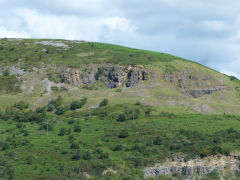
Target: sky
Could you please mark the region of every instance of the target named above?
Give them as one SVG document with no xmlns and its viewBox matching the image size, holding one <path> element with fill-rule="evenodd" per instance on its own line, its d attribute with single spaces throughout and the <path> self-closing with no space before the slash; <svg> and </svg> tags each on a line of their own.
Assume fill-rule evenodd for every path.
<svg viewBox="0 0 240 180">
<path fill-rule="evenodd" d="M 76 40 L 95 41 L 122 45 L 142 49 L 168 53 L 192 60 L 215 69 L 223 73 L 240 78 L 240 0 L 134 0 L 0 0 L 0 38 L 51 38 Z"/>
</svg>

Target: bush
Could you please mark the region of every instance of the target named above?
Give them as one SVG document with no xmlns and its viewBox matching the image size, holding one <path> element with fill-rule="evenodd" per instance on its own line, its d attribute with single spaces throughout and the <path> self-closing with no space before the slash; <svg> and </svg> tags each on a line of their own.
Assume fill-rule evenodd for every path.
<svg viewBox="0 0 240 180">
<path fill-rule="evenodd" d="M 59 134 L 57 135 L 61 136 L 64 136 L 66 133 L 66 129 L 65 128 L 61 128 Z"/>
<path fill-rule="evenodd" d="M 77 126 L 74 126 L 74 132 L 81 132 L 81 127 L 79 125 L 75 125 Z"/>
<path fill-rule="evenodd" d="M 99 159 L 105 159 L 109 158 L 109 154 L 106 152 L 102 152 L 101 154 L 100 152 Z"/>
<path fill-rule="evenodd" d="M 73 149 L 79 149 L 79 144 L 75 142 L 72 142 L 70 148 Z"/>
<path fill-rule="evenodd" d="M 125 149 L 125 146 L 121 144 L 118 144 L 111 150 L 116 151 L 121 151 Z"/>
<path fill-rule="evenodd" d="M 122 122 L 126 121 L 126 117 L 125 114 L 120 114 L 117 119 L 117 121 Z"/>
<path fill-rule="evenodd" d="M 120 138 L 125 138 L 129 136 L 129 134 L 127 130 L 124 130 L 120 131 L 120 132 L 118 136 Z"/>
<path fill-rule="evenodd" d="M 10 72 L 9 74 L 9 70 L 5 70 L 3 73 L 3 76 L 9 76 Z"/>
<path fill-rule="evenodd" d="M 67 110 L 68 112 L 69 107 L 68 109 L 68 106 L 61 106 L 57 108 L 56 109 L 56 113 L 57 115 L 61 115 L 65 113 Z"/>
<path fill-rule="evenodd" d="M 87 102 L 87 98 L 86 97 L 84 98 L 79 101 L 73 101 L 70 105 L 70 110 L 74 110 L 82 108 Z"/>
<path fill-rule="evenodd" d="M 100 102 L 99 107 L 107 106 L 108 104 L 108 99 L 104 99 Z"/>
<path fill-rule="evenodd" d="M 153 144 L 156 145 L 161 145 L 162 143 L 162 139 L 158 136 L 153 140 Z"/>
<path fill-rule="evenodd" d="M 83 156 L 84 161 L 85 160 L 89 160 L 92 159 L 92 153 L 89 151 L 87 151 Z"/>
<path fill-rule="evenodd" d="M 35 159 L 33 155 L 28 155 L 25 160 L 26 164 L 30 164 L 28 165 L 32 164 L 34 159 Z"/>
<path fill-rule="evenodd" d="M 68 124 L 74 124 L 75 122 L 76 121 L 72 119 L 68 121 Z"/>
<path fill-rule="evenodd" d="M 73 155 L 71 159 L 74 160 L 80 160 L 81 159 L 81 155 L 80 151 L 76 151 Z"/>
</svg>

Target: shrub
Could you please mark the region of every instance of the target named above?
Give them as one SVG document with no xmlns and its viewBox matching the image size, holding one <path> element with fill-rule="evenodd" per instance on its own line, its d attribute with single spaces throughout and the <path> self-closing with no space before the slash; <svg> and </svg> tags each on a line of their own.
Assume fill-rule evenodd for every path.
<svg viewBox="0 0 240 180">
<path fill-rule="evenodd" d="M 70 142 L 74 142 L 75 139 L 73 135 L 70 135 L 68 138 L 68 139 Z"/>
<path fill-rule="evenodd" d="M 99 159 L 105 159 L 109 158 L 109 154 L 106 152 L 102 152 L 101 154 L 100 152 Z"/>
<path fill-rule="evenodd" d="M 87 98 L 86 97 L 84 98 L 79 101 L 74 101 L 70 104 L 70 108 L 71 110 L 75 110 L 83 107 L 87 102 Z"/>
<path fill-rule="evenodd" d="M 72 119 L 68 121 L 68 124 L 74 124 L 75 122 L 76 121 Z"/>
<path fill-rule="evenodd" d="M 79 144 L 75 142 L 72 142 L 70 146 L 71 149 L 79 149 Z"/>
<path fill-rule="evenodd" d="M 74 132 L 81 132 L 81 127 L 79 125 L 75 125 L 77 126 L 74 126 Z"/>
<path fill-rule="evenodd" d="M 83 156 L 84 161 L 85 160 L 89 160 L 92 159 L 92 153 L 89 151 L 87 151 Z"/>
<path fill-rule="evenodd" d="M 59 134 L 57 135 L 61 136 L 64 136 L 66 133 L 66 129 L 65 128 L 61 128 Z"/>
<path fill-rule="evenodd" d="M 152 111 L 151 107 L 150 109 L 149 107 L 145 112 L 146 115 L 150 115 Z"/>
<path fill-rule="evenodd" d="M 73 155 L 71 159 L 74 160 L 80 160 L 81 159 L 81 155 L 80 151 L 76 151 Z"/>
<path fill-rule="evenodd" d="M 34 159 L 35 159 L 33 155 L 28 155 L 25 160 L 26 164 L 32 164 Z"/>
<path fill-rule="evenodd" d="M 117 121 L 122 122 L 126 121 L 126 117 L 125 114 L 120 114 L 117 119 Z"/>
<path fill-rule="evenodd" d="M 120 132 L 118 136 L 120 138 L 125 138 L 129 136 L 129 134 L 127 130 L 124 130 L 120 131 Z"/>
<path fill-rule="evenodd" d="M 123 144 L 118 144 L 111 150 L 116 151 L 121 151 L 125 149 L 125 146 L 121 145 Z"/>
<path fill-rule="evenodd" d="M 156 145 L 161 145 L 162 143 L 162 139 L 158 136 L 153 140 L 153 144 Z"/>
<path fill-rule="evenodd" d="M 9 70 L 5 70 L 3 73 L 3 76 L 9 76 L 10 72 L 9 74 Z"/>
<path fill-rule="evenodd" d="M 65 113 L 67 110 L 68 112 L 68 106 L 61 106 L 57 108 L 56 109 L 56 113 L 57 115 L 61 115 Z"/>
<path fill-rule="evenodd" d="M 100 102 L 99 107 L 107 106 L 108 104 L 108 99 L 104 99 Z"/>
</svg>

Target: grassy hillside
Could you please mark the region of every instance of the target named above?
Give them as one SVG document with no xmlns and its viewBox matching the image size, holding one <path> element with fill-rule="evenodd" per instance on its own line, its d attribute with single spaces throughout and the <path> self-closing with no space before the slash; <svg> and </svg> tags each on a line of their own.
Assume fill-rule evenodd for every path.
<svg viewBox="0 0 240 180">
<path fill-rule="evenodd" d="M 66 65 L 70 67 L 79 67 L 80 65 L 94 63 L 103 63 L 126 64 L 136 64 L 147 65 L 152 64 L 155 62 L 169 62 L 177 59 L 180 60 L 181 58 L 167 54 L 148 51 L 124 47 L 116 45 L 107 44 L 94 42 L 74 41 L 56 40 L 35 40 L 31 39 L 27 40 L 19 39 L 20 40 L 10 39 L 1 39 L 0 42 L 1 63 L 11 64 L 21 63 L 19 64 L 24 64 L 25 68 L 32 67 L 42 63 L 57 64 Z"/>
<path fill-rule="evenodd" d="M 71 100 L 80 94 L 89 97 L 93 106 L 98 103 L 98 97 L 108 96 L 114 102 L 128 101 L 132 102 L 141 101 L 149 105 L 153 105 L 160 110 L 165 111 L 179 113 L 177 112 L 189 113 L 196 112 L 220 114 L 223 113 L 239 113 L 240 107 L 239 102 L 240 100 L 239 81 L 208 68 L 197 63 L 167 54 L 155 52 L 147 51 L 108 44 L 93 42 L 58 40 L 14 39 L 0 39 L 0 74 L 4 74 L 6 70 L 15 67 L 25 70 L 27 74 L 19 76 L 14 84 L 13 81 L 13 76 L 6 77 L 0 76 L 0 84 L 6 84 L 5 79 L 11 78 L 12 83 L 1 86 L 0 93 L 0 100 L 5 103 L 0 103 L 0 107 L 7 104 L 11 105 L 16 99 L 28 99 L 30 104 L 39 105 L 46 103 L 45 96 L 56 96 L 61 95 Z M 65 66 L 74 68 L 87 67 L 88 64 L 100 64 L 104 65 L 111 64 L 127 65 L 131 64 L 145 68 L 154 75 L 153 79 L 141 84 L 142 88 L 136 87 L 128 89 L 119 86 L 120 92 L 115 94 L 115 90 L 108 90 L 98 83 L 91 86 L 85 86 L 78 89 L 68 86 L 68 91 L 54 91 L 51 95 L 47 94 L 45 85 L 43 85 L 42 80 L 47 78 L 51 81 L 61 82 L 54 69 L 59 66 Z M 164 78 L 165 74 L 178 76 L 179 73 L 185 76 L 194 76 L 200 79 L 210 78 L 209 82 L 205 83 L 204 79 L 200 82 L 190 82 L 189 88 L 197 88 L 195 84 L 202 84 L 202 89 L 222 85 L 227 86 L 226 90 L 221 91 L 195 99 L 187 96 L 180 91 L 178 81 L 171 83 L 167 82 Z M 8 95 L 12 91 L 18 96 Z M 92 89 L 88 92 L 84 89 Z M 5 99 L 12 99 L 6 102 Z M 97 92 L 98 96 L 94 96 Z"/>
<path fill-rule="evenodd" d="M 186 162 L 190 159 L 199 158 L 229 156 L 240 151 L 240 81 L 234 77 L 229 77 L 197 63 L 167 54 L 124 47 L 115 45 L 93 42 L 57 40 L 13 39 L 0 39 L 0 179 L 117 179 L 122 180 L 143 179 L 145 167 L 182 157 Z M 130 71 L 126 75 L 127 68 L 131 67 L 148 73 L 149 78 L 129 88 L 125 86 L 126 80 L 116 88 L 109 89 L 101 82 L 76 84 L 66 82 L 59 72 L 62 70 L 70 76 L 84 79 L 84 75 L 91 74 L 96 67 L 97 75 L 101 74 L 107 80 L 124 76 L 128 77 Z M 240 171 L 232 171 L 226 169 L 222 172 L 213 172 L 207 175 L 194 174 L 195 178 L 210 179 L 237 179 Z M 120 74 L 110 72 L 111 77 L 104 75 L 103 68 L 110 67 L 122 67 Z M 158 179 L 179 179 L 190 178 L 180 173 L 175 173 L 171 175 L 162 176 Z M 205 93 L 198 96 L 190 95 L 199 92 Z"/>
</svg>

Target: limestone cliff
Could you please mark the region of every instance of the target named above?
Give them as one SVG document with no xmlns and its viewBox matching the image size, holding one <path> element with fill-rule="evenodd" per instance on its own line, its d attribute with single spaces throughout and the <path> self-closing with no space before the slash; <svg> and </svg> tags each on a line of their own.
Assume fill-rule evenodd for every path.
<svg viewBox="0 0 240 180">
<path fill-rule="evenodd" d="M 72 84 L 79 86 L 83 84 L 93 84 L 97 81 L 102 82 L 106 87 L 111 88 L 116 88 L 122 86 L 131 87 L 138 84 L 142 81 L 148 80 L 149 76 L 149 72 L 148 72 L 144 69 L 139 67 L 135 67 L 130 65 L 126 66 L 114 65 L 104 65 L 106 66 L 98 65 L 91 65 L 91 66 L 80 68 L 61 68 L 58 70 L 60 74 L 60 77 L 65 83 Z"/>
<path fill-rule="evenodd" d="M 185 162 L 183 158 L 179 158 L 174 160 L 175 161 L 166 161 L 165 163 L 161 164 L 157 164 L 153 167 L 149 167 L 144 169 L 144 178 L 153 177 L 158 177 L 162 175 L 168 175 L 176 173 L 180 173 L 184 175 L 191 176 L 195 174 L 201 175 L 205 175 L 210 173 L 214 171 L 221 171 L 225 170 L 232 171 L 240 171 L 240 162 L 238 156 L 221 156 L 219 157 L 215 156 L 211 156 L 213 157 L 209 157 L 202 159 L 196 159 L 190 160 Z"/>
</svg>

